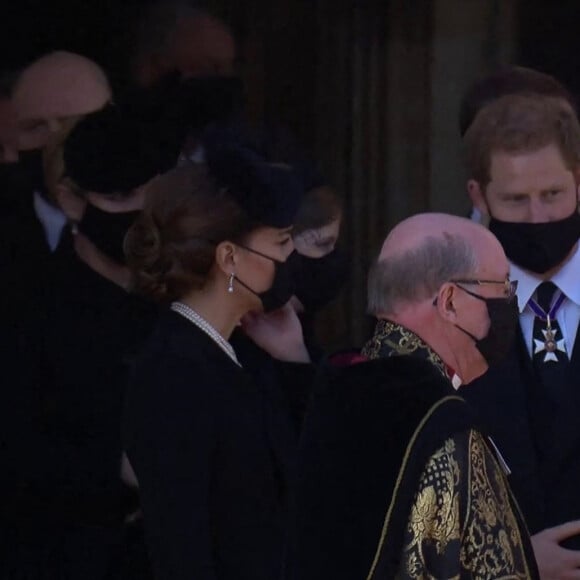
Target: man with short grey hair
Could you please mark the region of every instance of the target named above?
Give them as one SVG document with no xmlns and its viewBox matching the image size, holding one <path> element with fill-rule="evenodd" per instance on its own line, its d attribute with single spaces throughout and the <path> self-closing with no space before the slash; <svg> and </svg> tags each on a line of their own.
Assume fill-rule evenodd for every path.
<svg viewBox="0 0 580 580">
<path fill-rule="evenodd" d="M 432 296 L 445 281 L 463 277 L 476 270 L 477 265 L 475 253 L 463 237 L 448 235 L 427 237 L 421 245 L 389 258 L 377 260 L 370 272 L 368 286 L 368 311 L 377 317 L 386 316 L 395 311 L 398 303 L 427 296 Z"/>
<path fill-rule="evenodd" d="M 341 357 L 341 368 L 329 368 L 314 398 L 304 426 L 294 505 L 291 515 L 285 580 L 312 580 L 320 578 L 374 580 L 424 578 L 538 578 L 527 530 L 511 496 L 504 471 L 509 470 L 494 447 L 478 430 L 469 407 L 455 390 L 483 374 L 504 355 L 513 337 L 517 315 L 514 283 L 508 279 L 509 265 L 499 242 L 484 228 L 465 219 L 439 214 L 422 214 L 401 222 L 388 236 L 369 278 L 369 310 L 379 319 L 373 336 L 357 356 Z"/>
</svg>

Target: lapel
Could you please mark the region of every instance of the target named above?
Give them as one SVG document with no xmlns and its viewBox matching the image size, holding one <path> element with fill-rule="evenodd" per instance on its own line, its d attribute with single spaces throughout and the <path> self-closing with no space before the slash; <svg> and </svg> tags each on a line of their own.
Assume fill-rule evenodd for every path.
<svg viewBox="0 0 580 580">
<path fill-rule="evenodd" d="M 580 372 L 580 333 L 578 333 L 576 337 L 570 361 L 571 377 L 578 377 Z"/>
<path fill-rule="evenodd" d="M 277 361 L 239 330 L 235 330 L 231 342 L 246 373 L 260 395 L 262 402 L 262 409 L 264 420 L 264 436 L 267 442 L 281 487 L 281 491 L 285 493 L 297 445 L 297 434 L 293 426 L 288 400 L 285 393 L 285 388 L 289 389 L 296 388 L 295 384 L 288 385 L 284 384 L 285 373 L 281 373 L 281 367 L 286 364 L 291 364 Z"/>
<path fill-rule="evenodd" d="M 580 439 L 580 423 L 578 419 L 580 412 L 580 386 L 578 382 L 580 371 L 580 341 L 576 340 L 568 366 L 562 380 L 563 384 L 542 384 L 534 370 L 531 358 L 522 341 L 523 350 L 521 354 L 523 374 L 528 390 L 528 402 L 536 416 L 535 432 L 537 449 L 541 449 L 541 467 L 545 488 L 550 489 L 558 481 L 563 469 L 576 456 Z"/>
<path fill-rule="evenodd" d="M 577 337 L 575 341 L 568 368 L 567 381 L 565 388 L 561 390 L 560 397 L 562 397 L 560 408 L 559 419 L 556 426 L 557 427 L 556 434 L 559 452 L 558 456 L 561 466 L 570 461 L 577 461 L 577 455 L 580 444 L 580 382 L 578 379 L 580 376 L 580 341 Z"/>
</svg>

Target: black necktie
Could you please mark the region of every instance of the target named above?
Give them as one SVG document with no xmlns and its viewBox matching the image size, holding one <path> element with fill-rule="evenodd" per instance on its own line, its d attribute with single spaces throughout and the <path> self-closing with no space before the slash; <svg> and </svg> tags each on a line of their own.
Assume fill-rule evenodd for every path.
<svg viewBox="0 0 580 580">
<path fill-rule="evenodd" d="M 535 314 L 533 339 L 533 363 L 535 378 L 527 382 L 529 416 L 538 454 L 540 475 L 547 489 L 551 486 L 554 478 L 560 473 L 560 467 L 569 455 L 568 442 L 575 439 L 570 433 L 570 429 L 577 424 L 578 392 L 576 380 L 570 376 L 570 364 L 561 330 L 556 318 L 556 312 L 562 300 L 557 288 L 552 282 L 544 282 L 538 287 L 535 302 L 546 314 L 553 310 L 549 326 L 545 316 L 538 316 L 533 304 L 529 304 Z"/>
</svg>

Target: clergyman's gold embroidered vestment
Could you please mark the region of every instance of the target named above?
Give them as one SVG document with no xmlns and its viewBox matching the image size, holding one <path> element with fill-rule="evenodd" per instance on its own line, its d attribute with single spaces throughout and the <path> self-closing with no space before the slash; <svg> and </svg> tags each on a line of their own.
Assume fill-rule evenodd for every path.
<svg viewBox="0 0 580 580">
<path fill-rule="evenodd" d="M 396 578 L 400 580 L 441 578 L 457 580 L 465 578 L 489 579 L 494 578 L 521 580 L 532 577 L 522 539 L 522 519 L 513 512 L 518 509 L 512 496 L 504 473 L 480 432 L 470 429 L 447 439 L 444 443 L 429 459 L 421 475 L 406 527 L 400 568 Z M 380 321 L 371 340 L 362 352 L 371 359 L 387 356 L 417 356 L 428 361 L 443 374 L 449 374 L 442 360 L 417 335 L 389 321 Z"/>
<path fill-rule="evenodd" d="M 418 336 L 391 322 L 381 321 L 362 352 L 344 356 L 327 368 L 313 396 L 303 429 L 285 560 L 285 580 L 398 580 L 537 579 L 538 575 L 527 530 L 507 483 L 506 477 L 486 439 L 477 428 L 475 413 L 451 385 L 452 371 Z"/>
</svg>

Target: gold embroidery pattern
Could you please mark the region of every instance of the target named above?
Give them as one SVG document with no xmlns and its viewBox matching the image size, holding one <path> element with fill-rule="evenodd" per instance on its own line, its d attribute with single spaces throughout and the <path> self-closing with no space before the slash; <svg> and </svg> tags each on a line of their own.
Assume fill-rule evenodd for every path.
<svg viewBox="0 0 580 580">
<path fill-rule="evenodd" d="M 478 432 L 471 431 L 460 438 L 447 440 L 442 448 L 431 457 L 421 477 L 421 483 L 414 500 L 407 527 L 401 567 L 397 578 L 402 580 L 443 578 L 453 580 L 461 578 L 483 579 L 523 580 L 531 577 L 528 570 L 518 524 L 509 500 L 509 492 L 502 472 Z"/>
<path fill-rule="evenodd" d="M 459 490 L 461 474 L 458 461 L 455 455 L 455 443 L 453 439 L 448 439 L 442 448 L 431 457 L 422 475 L 420 487 L 416 495 L 409 519 L 404 550 L 403 565 L 399 577 L 413 579 L 438 578 L 437 573 L 430 564 L 430 558 L 424 551 L 429 547 L 434 549 L 438 560 L 445 557 L 446 553 L 454 543 L 455 558 L 457 559 L 457 549 L 461 535 L 459 500 Z M 459 575 L 455 575 L 451 578 L 459 578 Z"/>
<path fill-rule="evenodd" d="M 367 343 L 363 349 L 362 354 L 371 359 L 375 359 L 383 357 L 410 355 L 417 356 L 432 363 L 441 373 L 443 376 L 447 377 L 445 365 L 441 359 L 422 339 L 412 332 L 397 324 L 386 320 L 379 320 L 376 326 L 373 336 Z"/>
<path fill-rule="evenodd" d="M 504 475 L 480 433 L 471 432 L 469 446 L 470 458 L 469 499 L 461 553 L 461 563 L 463 568 L 470 571 L 473 578 L 489 578 L 522 579 L 530 578 L 519 525 L 511 505 L 509 488 Z"/>
<path fill-rule="evenodd" d="M 401 484 L 402 477 L 408 463 L 410 455 L 412 451 L 418 436 L 425 424 L 440 406 L 451 400 L 463 400 L 458 397 L 446 397 L 438 401 L 426 414 L 415 431 L 406 449 L 401 470 L 398 475 L 393 494 L 385 518 L 380 538 L 371 567 L 366 580 L 371 580 L 375 579 L 375 574 L 383 547 L 388 540 L 389 528 L 393 509 L 396 502 Z"/>
</svg>

